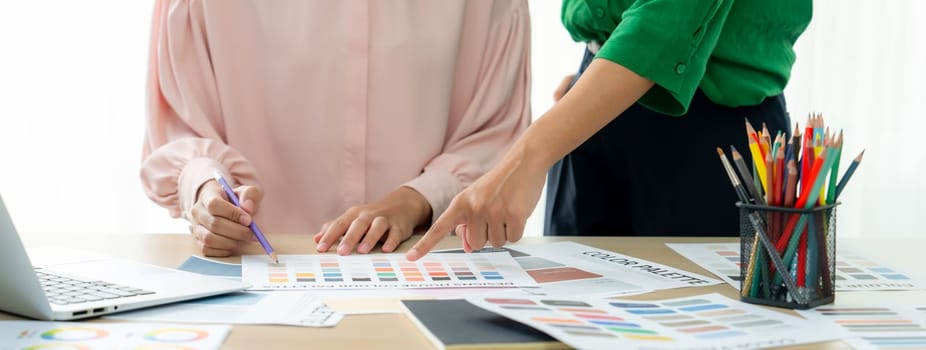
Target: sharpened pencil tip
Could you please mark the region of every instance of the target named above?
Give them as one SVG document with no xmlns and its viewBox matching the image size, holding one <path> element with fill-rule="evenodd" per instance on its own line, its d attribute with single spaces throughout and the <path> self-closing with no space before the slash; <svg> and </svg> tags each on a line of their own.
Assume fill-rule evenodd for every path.
<svg viewBox="0 0 926 350">
<path fill-rule="evenodd" d="M 723 150 L 719 147 L 716 148 L 716 149 L 719 156 L 723 156 L 724 155 Z"/>
</svg>

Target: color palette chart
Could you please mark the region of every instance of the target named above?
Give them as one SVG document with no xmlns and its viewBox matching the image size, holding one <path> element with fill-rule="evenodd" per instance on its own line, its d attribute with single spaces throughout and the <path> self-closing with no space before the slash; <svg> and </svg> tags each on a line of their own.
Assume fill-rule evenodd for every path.
<svg viewBox="0 0 926 350">
<path fill-rule="evenodd" d="M 843 328 L 848 331 L 851 338 L 843 340 L 857 349 L 926 349 L 926 303 L 921 306 L 886 306 L 838 304 L 820 307 L 810 310 L 799 311 L 806 319 L 830 322 Z"/>
<path fill-rule="evenodd" d="M 555 299 L 538 297 L 504 298 L 489 296 L 476 296 L 466 298 L 470 303 L 533 327 L 573 347 L 584 349 L 659 349 L 714 348 L 747 349 L 817 342 L 841 338 L 846 332 L 831 324 L 806 320 L 726 298 L 717 293 L 683 298 L 649 301 L 640 301 L 609 299 Z"/>
<path fill-rule="evenodd" d="M 926 289 L 926 284 L 894 268 L 869 258 L 852 250 L 837 248 L 835 291 L 911 290 Z M 716 275 L 735 288 L 740 289 L 740 247 L 738 243 L 682 244 L 667 243 L 667 246 Z"/>
<path fill-rule="evenodd" d="M 509 254 L 502 252 L 481 254 L 430 254 L 415 262 L 407 261 L 404 254 L 380 254 L 341 256 L 333 255 L 279 255 L 280 263 L 276 264 L 263 255 L 248 255 L 242 257 L 242 267 L 243 281 L 252 284 L 252 289 L 263 290 L 294 289 L 355 289 L 378 288 L 458 288 L 481 287 L 528 287 L 538 285 Z"/>
<path fill-rule="evenodd" d="M 0 343 L 15 349 L 68 349 L 81 350 L 104 349 L 219 349 L 230 330 L 229 326 L 211 326 L 168 324 L 123 323 L 121 324 L 103 323 L 53 322 L 27 321 L 0 321 Z"/>
</svg>

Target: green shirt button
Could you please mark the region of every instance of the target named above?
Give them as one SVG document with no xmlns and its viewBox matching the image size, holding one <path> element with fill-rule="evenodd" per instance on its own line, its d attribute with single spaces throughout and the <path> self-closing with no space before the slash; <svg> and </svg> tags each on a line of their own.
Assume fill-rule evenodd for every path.
<svg viewBox="0 0 926 350">
<path fill-rule="evenodd" d="M 595 8 L 594 13 L 595 17 L 600 19 L 605 17 L 605 11 L 601 8 Z"/>
<path fill-rule="evenodd" d="M 675 67 L 675 72 L 679 75 L 684 74 L 686 70 L 687 67 L 686 64 L 682 63 L 678 63 Z"/>
</svg>

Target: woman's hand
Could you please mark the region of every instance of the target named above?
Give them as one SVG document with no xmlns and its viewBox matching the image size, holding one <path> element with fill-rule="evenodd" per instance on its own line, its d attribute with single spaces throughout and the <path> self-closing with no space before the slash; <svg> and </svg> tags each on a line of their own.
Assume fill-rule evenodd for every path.
<svg viewBox="0 0 926 350">
<path fill-rule="evenodd" d="M 321 231 L 314 236 L 318 252 L 325 252 L 340 239 L 336 252 L 340 255 L 348 255 L 356 249 L 357 253 L 365 254 L 370 252 L 379 241 L 386 239 L 381 249 L 385 252 L 393 252 L 399 244 L 410 236 L 415 228 L 430 221 L 431 217 L 431 209 L 430 204 L 419 192 L 407 187 L 400 187 L 380 201 L 350 208 L 339 217 L 323 225 Z"/>
<path fill-rule="evenodd" d="M 516 145 L 504 160 L 455 197 L 447 210 L 441 215 L 424 236 L 406 255 L 409 260 L 414 261 L 425 255 L 452 230 L 462 237 L 464 251 L 469 252 L 480 249 L 488 242 L 497 248 L 508 242 L 517 242 L 522 236 L 526 221 L 539 199 L 544 183 L 546 167 L 528 161 L 522 148 L 518 149 L 521 143 Z"/>
<path fill-rule="evenodd" d="M 231 203 L 220 185 L 214 180 L 210 180 L 201 186 L 197 195 L 197 199 L 191 211 L 190 219 L 191 223 L 190 229 L 191 233 L 198 242 L 203 256 L 222 257 L 236 254 L 239 247 L 255 239 L 249 228 L 258 205 L 262 198 L 262 192 L 259 187 L 251 186 L 241 186 L 233 189 L 239 198 L 240 208 Z"/>
</svg>

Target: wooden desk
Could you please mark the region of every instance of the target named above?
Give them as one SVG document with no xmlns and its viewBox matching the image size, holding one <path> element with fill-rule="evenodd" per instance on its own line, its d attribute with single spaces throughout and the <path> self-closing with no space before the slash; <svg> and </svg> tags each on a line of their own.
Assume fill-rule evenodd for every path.
<svg viewBox="0 0 926 350">
<path fill-rule="evenodd" d="M 255 326 L 235 325 L 223 347 L 229 349 L 279 348 L 308 347 L 315 349 L 346 349 L 363 348 L 392 349 L 433 349 L 433 347 L 404 314 L 349 315 L 334 329 L 321 329 L 281 326 Z M 161 234 L 136 234 L 91 236 L 72 234 L 38 234 L 25 237 L 26 246 L 58 245 L 171 267 L 178 266 L 197 250 L 189 235 Z M 661 263 L 708 276 L 713 275 L 667 248 L 664 243 L 692 243 L 731 242 L 730 238 L 689 238 L 667 237 L 643 238 L 610 238 L 583 237 L 571 239 L 581 243 Z M 863 247 L 865 252 L 892 265 L 904 268 L 907 273 L 921 278 L 925 273 L 921 251 L 926 239 L 889 239 L 885 240 L 841 240 L 840 244 Z M 884 300 L 887 294 L 892 302 L 912 302 L 926 298 L 926 291 L 909 292 L 847 292 L 836 295 L 840 301 L 858 302 Z M 738 297 L 737 291 L 726 284 L 712 286 L 687 288 L 655 292 L 630 298 L 642 300 L 678 297 L 717 292 L 734 299 Z M 278 235 L 270 237 L 279 254 L 299 254 L 314 253 L 314 243 L 309 235 Z M 839 341 L 792 348 L 799 349 L 850 349 L 847 345 Z M 533 244 L 568 239 L 560 237 L 527 237 L 521 243 Z M 457 248 L 459 243 L 455 237 L 448 237 L 437 248 Z M 263 254 L 259 245 L 253 244 L 246 249 L 245 254 Z M 417 240 L 417 236 L 399 246 L 401 251 L 407 249 Z M 0 319 L 17 319 L 17 317 L 0 312 Z M 239 263 L 238 257 L 222 260 Z M 96 320 L 92 322 L 108 322 Z"/>
</svg>

